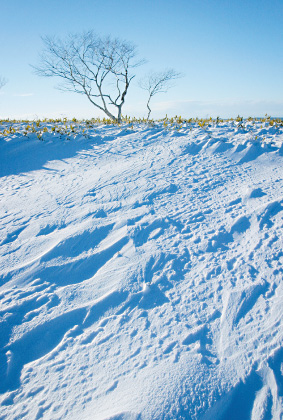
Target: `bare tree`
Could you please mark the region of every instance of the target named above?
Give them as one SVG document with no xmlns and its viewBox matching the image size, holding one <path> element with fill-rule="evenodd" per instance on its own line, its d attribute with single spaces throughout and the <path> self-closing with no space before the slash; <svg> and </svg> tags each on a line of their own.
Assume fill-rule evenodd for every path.
<svg viewBox="0 0 283 420">
<path fill-rule="evenodd" d="M 122 114 L 122 110 L 129 87 L 132 80 L 135 76 L 131 70 L 144 63 L 142 60 L 136 61 L 137 51 L 135 46 L 128 42 L 117 39 L 113 39 L 109 36 L 104 38 L 96 35 L 92 30 L 78 35 L 72 34 L 65 40 L 52 37 L 43 37 L 44 49 L 40 56 L 40 64 L 34 67 L 38 75 L 46 77 L 51 77 L 56 76 L 63 79 L 63 83 L 58 87 L 62 90 L 71 91 L 85 95 L 92 104 L 103 112 L 114 121 L 121 122 Z"/>
<path fill-rule="evenodd" d="M 176 79 L 181 77 L 181 73 L 176 72 L 174 69 L 168 69 L 161 72 L 153 72 L 149 73 L 146 77 L 139 81 L 139 86 L 143 89 L 147 91 L 149 95 L 147 103 L 148 113 L 147 120 L 151 113 L 151 109 L 149 104 L 153 96 L 160 92 L 166 93 L 171 86 L 172 88 L 172 81 Z"/>
<path fill-rule="evenodd" d="M 0 89 L 7 83 L 7 79 L 3 78 L 5 77 L 0 76 Z"/>
</svg>

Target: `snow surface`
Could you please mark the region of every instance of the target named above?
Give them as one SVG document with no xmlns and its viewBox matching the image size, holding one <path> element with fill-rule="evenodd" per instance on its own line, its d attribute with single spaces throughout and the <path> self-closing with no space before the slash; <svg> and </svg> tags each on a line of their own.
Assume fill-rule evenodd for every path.
<svg viewBox="0 0 283 420">
<path fill-rule="evenodd" d="M 245 123 L 245 130 L 230 120 L 204 129 L 195 124 L 184 124 L 180 131 L 164 129 L 161 122 L 152 127 L 137 123 L 133 128 L 99 125 L 87 140 L 82 136 L 68 141 L 47 133 L 44 141 L 13 134 L 0 140 L 1 170 L 0 344 L 0 419 L 79 419 L 146 420 L 150 419 L 253 420 L 283 419 L 283 383 L 282 275 L 283 251 L 283 138 L 282 129 L 259 123 Z"/>
</svg>

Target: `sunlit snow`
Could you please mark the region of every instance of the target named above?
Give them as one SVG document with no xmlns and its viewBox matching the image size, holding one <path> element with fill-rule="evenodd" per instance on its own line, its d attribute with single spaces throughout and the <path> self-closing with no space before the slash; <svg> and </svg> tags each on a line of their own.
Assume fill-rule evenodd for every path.
<svg viewBox="0 0 283 420">
<path fill-rule="evenodd" d="M 258 420 L 281 419 L 283 415 L 283 331 L 282 327 L 283 267 L 283 129 L 260 122 L 246 123 L 240 127 L 232 120 L 202 128 L 197 123 L 185 124 L 178 130 L 165 128 L 161 122 L 151 126 L 141 123 L 118 126 L 97 125 L 87 138 L 78 136 L 69 140 L 47 134 L 41 142 L 35 137 L 28 138 L 16 133 L 0 138 L 1 185 L 0 288 L 0 419 L 134 420 L 184 419 L 205 420 Z"/>
</svg>

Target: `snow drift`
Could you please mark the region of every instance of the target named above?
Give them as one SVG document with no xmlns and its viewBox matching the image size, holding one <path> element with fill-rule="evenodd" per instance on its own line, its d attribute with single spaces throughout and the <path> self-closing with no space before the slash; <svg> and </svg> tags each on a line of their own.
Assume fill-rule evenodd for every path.
<svg viewBox="0 0 283 420">
<path fill-rule="evenodd" d="M 139 123 L 132 128 L 100 125 L 90 137 L 67 140 L 51 137 L 42 142 L 15 134 L 0 140 L 1 159 L 0 332 L 0 419 L 128 419 L 266 420 L 282 418 L 283 384 L 282 274 L 283 252 L 283 184 L 282 129 L 256 123 L 243 130 L 230 121 L 204 128 L 187 123 L 178 131 L 164 129 L 161 123 L 151 127 Z"/>
</svg>

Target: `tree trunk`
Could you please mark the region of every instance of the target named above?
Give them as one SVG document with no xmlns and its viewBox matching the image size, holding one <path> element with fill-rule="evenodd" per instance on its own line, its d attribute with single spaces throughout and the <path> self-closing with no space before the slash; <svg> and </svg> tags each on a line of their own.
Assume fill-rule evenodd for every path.
<svg viewBox="0 0 283 420">
<path fill-rule="evenodd" d="M 105 114 L 111 119 L 116 122 L 119 122 L 119 120 L 112 114 L 107 110 L 109 109 L 104 109 Z"/>
<path fill-rule="evenodd" d="M 122 120 L 122 103 L 119 107 L 118 105 L 118 115 L 117 120 L 118 124 L 120 124 Z"/>
<path fill-rule="evenodd" d="M 149 120 L 149 117 L 151 113 L 151 107 L 150 109 L 149 104 L 151 97 L 150 95 L 148 102 L 147 103 L 148 113 L 147 120 Z"/>
</svg>

